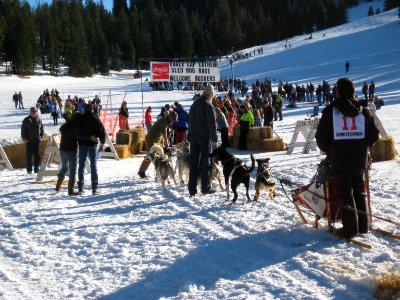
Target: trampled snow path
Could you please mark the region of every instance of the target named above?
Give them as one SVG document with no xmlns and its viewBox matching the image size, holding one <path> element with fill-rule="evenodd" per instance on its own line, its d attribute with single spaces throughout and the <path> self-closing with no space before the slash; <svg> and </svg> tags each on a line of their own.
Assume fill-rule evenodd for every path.
<svg viewBox="0 0 400 300">
<path fill-rule="evenodd" d="M 65 187 L 61 194 L 53 195 L 54 183 L 32 184 L 21 169 L 7 174 L 18 186 L 8 183 L 0 196 L 7 200 L 0 205 L 2 227 L 0 247 L 3 253 L 1 273 L 5 280 L 0 285 L 0 291 L 15 298 L 21 297 L 68 298 L 96 298 L 105 294 L 107 299 L 153 299 L 161 296 L 183 298 L 232 298 L 253 295 L 286 298 L 351 297 L 357 295 L 366 298 L 371 297 L 369 271 L 382 272 L 399 264 L 399 244 L 393 240 L 372 234 L 365 238 L 375 247 L 372 251 L 366 251 L 337 239 L 326 232 L 301 225 L 291 205 L 279 187 L 275 201 L 264 201 L 242 205 L 229 206 L 225 202 L 226 192 L 219 191 L 217 196 L 188 197 L 185 185 L 164 190 L 152 178 L 144 180 L 132 179 L 131 174 L 141 161 L 136 158 L 117 162 L 105 159 L 100 160 L 100 187 L 105 195 L 96 196 L 70 197 L 65 195 Z M 295 180 L 301 172 L 306 183 L 314 170 L 304 164 L 294 168 L 284 168 L 275 174 Z M 394 181 L 388 183 L 383 201 L 397 195 L 399 188 Z M 319 154 L 310 154 L 307 161 L 314 164 Z M 373 184 L 371 189 L 374 199 L 380 191 Z M 385 202 L 395 211 L 399 205 Z M 377 208 L 374 201 L 372 210 L 385 214 Z M 244 188 L 239 195 L 244 196 Z"/>
</svg>

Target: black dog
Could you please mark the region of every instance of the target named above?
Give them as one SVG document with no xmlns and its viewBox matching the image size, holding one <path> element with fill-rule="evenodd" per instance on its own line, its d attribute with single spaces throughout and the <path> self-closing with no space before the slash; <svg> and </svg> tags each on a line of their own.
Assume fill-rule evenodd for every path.
<svg viewBox="0 0 400 300">
<path fill-rule="evenodd" d="M 210 155 L 213 161 L 216 162 L 221 161 L 223 168 L 223 172 L 225 180 L 225 184 L 227 192 L 227 198 L 229 201 L 229 178 L 231 178 L 231 188 L 234 194 L 234 198 L 232 199 L 232 203 L 235 203 L 238 197 L 237 190 L 236 192 L 237 186 L 241 183 L 245 184 L 246 189 L 246 196 L 249 202 L 250 201 L 249 190 L 249 186 L 250 176 L 251 172 L 255 169 L 255 160 L 252 154 L 251 159 L 252 163 L 251 167 L 246 166 L 243 161 L 235 157 L 224 149 L 226 148 L 218 147 Z"/>
</svg>

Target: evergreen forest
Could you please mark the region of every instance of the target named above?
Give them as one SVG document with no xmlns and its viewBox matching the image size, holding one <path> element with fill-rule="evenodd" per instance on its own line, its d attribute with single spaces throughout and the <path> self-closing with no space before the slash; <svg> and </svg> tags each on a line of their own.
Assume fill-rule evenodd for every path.
<svg viewBox="0 0 400 300">
<path fill-rule="evenodd" d="M 114 0 L 112 10 L 108 12 L 101 1 L 85 0 L 53 0 L 50 4 L 42 3 L 32 8 L 27 1 L 13 0 L 0 0 L 0 62 L 7 66 L 7 72 L 23 76 L 32 74 L 36 66 L 40 66 L 54 76 L 60 75 L 60 66 L 67 66 L 69 75 L 79 77 L 101 74 L 106 75 L 112 70 L 127 68 L 145 68 L 149 58 L 166 59 L 197 59 L 214 58 L 229 54 L 237 50 L 323 29 L 347 22 L 346 9 L 358 4 L 358 0 L 223 0 Z M 385 11 L 399 6 L 400 0 L 385 0 Z"/>
</svg>

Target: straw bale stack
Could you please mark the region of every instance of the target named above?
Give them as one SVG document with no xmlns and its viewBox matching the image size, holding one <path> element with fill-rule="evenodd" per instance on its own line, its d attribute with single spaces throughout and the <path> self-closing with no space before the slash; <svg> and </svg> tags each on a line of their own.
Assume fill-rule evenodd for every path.
<svg viewBox="0 0 400 300">
<path fill-rule="evenodd" d="M 265 127 L 259 127 L 259 129 L 260 135 L 259 135 L 261 140 L 267 139 L 271 139 L 272 137 L 272 128 L 269 126 Z"/>
<path fill-rule="evenodd" d="M 19 144 L 5 145 L 3 148 L 13 168 L 26 168 L 26 146 L 23 142 Z M 40 153 L 41 158 L 42 157 L 48 142 L 48 138 L 49 137 L 45 136 L 46 139 L 45 139 L 41 142 L 39 151 Z"/>
<path fill-rule="evenodd" d="M 131 156 L 130 152 L 130 148 L 129 145 L 121 145 L 117 144 L 116 146 L 115 144 L 115 148 L 119 158 L 121 159 L 130 158 Z"/>
<path fill-rule="evenodd" d="M 133 154 L 138 154 L 143 148 L 144 143 L 145 139 L 145 132 L 144 128 L 140 127 L 135 128 L 130 130 L 129 131 L 132 137 L 130 145 L 130 153 Z"/>
<path fill-rule="evenodd" d="M 395 143 L 392 136 L 384 136 L 386 137 L 381 137 L 371 148 L 370 150 L 372 161 L 384 161 L 393 160 L 396 158 L 397 152 L 395 147 Z"/>
<path fill-rule="evenodd" d="M 130 145 L 132 140 L 132 134 L 129 133 L 131 132 L 125 131 L 118 131 L 116 135 L 116 143 L 119 145 Z"/>
<path fill-rule="evenodd" d="M 285 149 L 285 145 L 283 139 L 279 138 L 272 138 L 270 139 L 264 139 L 260 141 L 259 142 L 259 150 L 267 152 L 282 151 Z"/>
<path fill-rule="evenodd" d="M 233 129 L 233 135 L 231 136 L 230 145 L 230 146 L 234 148 L 238 148 L 239 143 L 239 139 L 240 131 L 239 126 L 235 126 Z"/>
</svg>

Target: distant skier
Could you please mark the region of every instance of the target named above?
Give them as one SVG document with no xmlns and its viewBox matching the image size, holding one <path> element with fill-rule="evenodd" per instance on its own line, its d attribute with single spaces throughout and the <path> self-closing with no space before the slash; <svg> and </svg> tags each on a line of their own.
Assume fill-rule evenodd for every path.
<svg viewBox="0 0 400 300">
<path fill-rule="evenodd" d="M 347 61 L 345 65 L 346 71 L 347 74 L 349 71 L 350 63 Z"/>
</svg>

